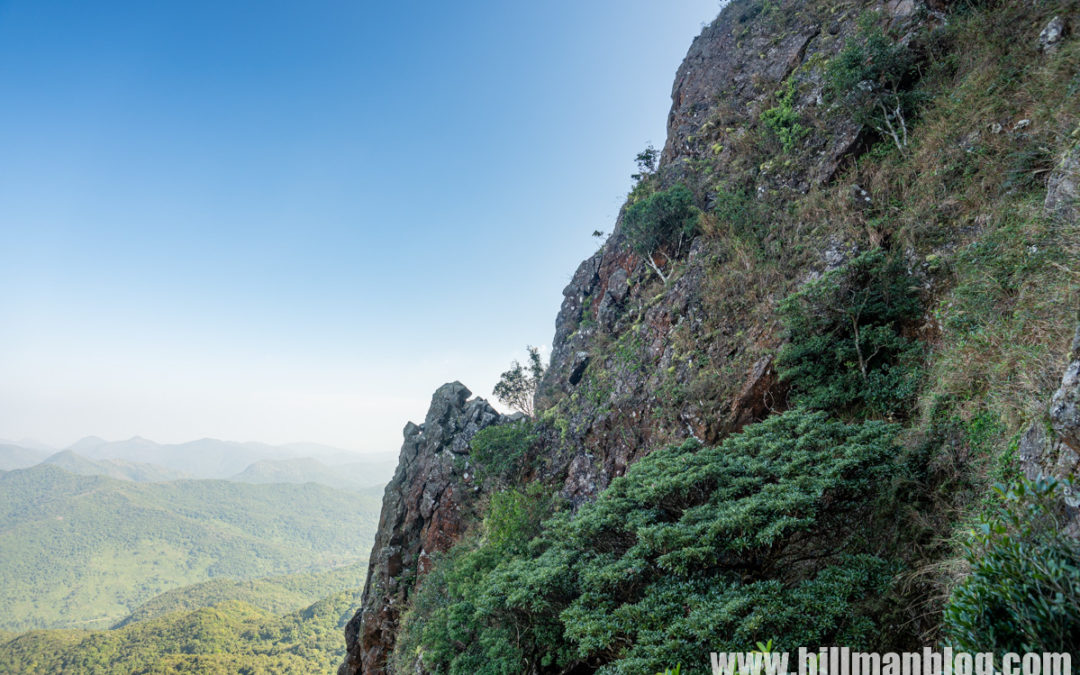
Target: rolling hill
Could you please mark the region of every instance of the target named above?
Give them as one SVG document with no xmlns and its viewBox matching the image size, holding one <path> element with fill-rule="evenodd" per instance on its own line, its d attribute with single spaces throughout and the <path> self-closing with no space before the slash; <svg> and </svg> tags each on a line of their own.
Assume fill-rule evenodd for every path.
<svg viewBox="0 0 1080 675">
<path fill-rule="evenodd" d="M 0 470 L 6 471 L 30 467 L 41 462 L 51 454 L 47 451 L 30 448 L 19 445 L 7 443 L 0 443 Z"/>
<path fill-rule="evenodd" d="M 250 675 L 302 675 L 331 672 L 344 651 L 341 636 L 342 628 L 359 600 L 359 590 L 338 592 L 298 611 L 280 617 L 235 599 L 211 607 L 175 612 L 110 631 L 58 630 L 31 631 L 20 635 L 0 634 L 0 672 L 16 675 L 38 675 L 42 673 L 77 673 L 81 675 L 129 675 L 133 673 L 157 673 L 165 675 L 217 675 L 223 673 L 244 673 Z"/>
<path fill-rule="evenodd" d="M 151 464 L 114 459 L 91 460 L 80 455 L 71 450 L 65 450 L 50 456 L 43 460 L 42 464 L 50 464 L 79 475 L 99 475 L 122 480 L 129 480 L 139 482 L 156 482 L 192 478 L 190 474 L 178 470 Z"/>
<path fill-rule="evenodd" d="M 112 628 L 118 628 L 180 611 L 189 611 L 235 601 L 248 604 L 258 609 L 277 615 L 299 610 L 328 595 L 362 586 L 367 567 L 366 561 L 318 572 L 307 572 L 241 581 L 228 578 L 218 578 L 165 592 L 147 601 Z"/>
<path fill-rule="evenodd" d="M 310 483 L 298 485 L 258 485 L 212 480 L 187 480 L 164 483 L 137 483 L 100 476 L 79 476 L 47 464 L 0 474 L 0 590 L 0 629 L 13 630 L 72 626 L 107 627 L 129 615 L 138 606 L 164 591 L 219 577 L 245 579 L 328 568 L 358 561 L 367 555 L 378 516 L 378 499 Z"/>
<path fill-rule="evenodd" d="M 347 490 L 369 490 L 374 487 L 381 488 L 392 476 L 397 465 L 396 457 L 388 455 L 384 457 L 375 457 L 367 461 L 355 461 L 331 466 L 312 457 L 280 460 L 264 460 L 254 463 L 238 474 L 232 476 L 230 480 L 249 483 L 297 483 L 312 482 Z"/>
</svg>

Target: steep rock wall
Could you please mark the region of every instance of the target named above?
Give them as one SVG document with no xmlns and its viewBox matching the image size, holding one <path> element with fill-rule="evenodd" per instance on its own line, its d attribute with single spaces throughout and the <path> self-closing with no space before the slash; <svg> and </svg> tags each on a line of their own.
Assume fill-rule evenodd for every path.
<svg viewBox="0 0 1080 675">
<path fill-rule="evenodd" d="M 435 392 L 424 422 L 419 425 L 410 422 L 406 425 L 397 471 L 385 491 L 380 521 L 371 555 L 361 608 L 346 626 L 346 657 L 339 669 L 339 675 L 384 673 L 386 661 L 392 650 L 399 617 L 417 577 L 423 574 L 432 554 L 445 551 L 456 542 L 470 523 L 481 488 L 473 483 L 466 459 L 471 438 L 481 429 L 508 421 L 511 417 L 501 415 L 481 398 L 470 399 L 471 392 L 459 382 L 444 384 Z"/>
<path fill-rule="evenodd" d="M 857 248 L 844 240 L 831 240 L 769 275 L 741 277 L 739 253 L 699 239 L 692 242 L 676 276 L 663 285 L 640 257 L 630 251 L 620 218 L 614 233 L 598 252 L 581 264 L 566 289 L 557 320 L 550 367 L 539 391 L 536 407 L 548 429 L 546 446 L 560 455 L 551 474 L 567 466 L 562 494 L 576 504 L 591 498 L 634 461 L 659 446 L 693 436 L 709 444 L 785 406 L 785 390 L 772 363 L 783 337 L 774 312 L 777 302 L 799 284 L 843 263 Z M 735 191 L 778 204 L 795 201 L 814 188 L 828 184 L 867 143 L 866 131 L 845 111 L 825 103 L 825 65 L 856 32 L 859 17 L 870 9 L 884 12 L 897 32 L 905 33 L 937 18 L 919 4 L 894 0 L 890 2 L 854 1 L 833 6 L 795 1 L 771 3 L 733 2 L 695 39 L 674 81 L 667 139 L 655 180 L 660 188 L 686 183 L 706 211 Z M 786 162 L 774 161 L 780 150 L 763 143 L 762 116 L 788 90 L 795 92 L 790 104 L 808 130 Z M 773 246 L 784 247 L 786 238 L 806 237 L 804 223 L 766 222 L 759 225 Z M 855 185 L 853 201 L 870 198 Z"/>
<path fill-rule="evenodd" d="M 786 394 L 772 361 L 783 339 L 775 314 L 776 303 L 799 284 L 843 263 L 856 249 L 848 241 L 830 241 L 770 276 L 740 277 L 748 269 L 733 252 L 698 239 L 689 243 L 668 283 L 661 283 L 644 260 L 630 250 L 619 217 L 614 232 L 597 253 L 580 264 L 567 288 L 557 317 L 550 365 L 536 396 L 541 461 L 531 477 L 561 487 L 561 495 L 575 506 L 593 498 L 632 463 L 664 444 L 694 436 L 710 444 L 786 406 Z M 871 8 L 885 11 L 899 31 L 934 18 L 910 0 L 855 0 L 834 4 L 786 0 L 771 2 L 735 0 L 695 40 L 675 79 L 667 137 L 655 183 L 659 189 L 687 183 L 702 210 L 712 210 L 725 188 L 782 203 L 830 182 L 866 141 L 863 128 L 844 113 L 823 103 L 824 65 L 855 32 L 859 16 Z M 453 455 L 467 452 L 468 440 L 480 427 L 504 421 L 487 408 L 474 423 L 461 390 L 443 391 L 437 395 L 422 431 L 409 425 L 397 475 L 388 489 L 361 610 L 347 626 L 348 653 L 339 675 L 383 674 L 402 607 L 428 553 L 448 549 L 465 530 L 478 494 L 465 475 L 455 474 Z M 749 147 L 763 116 L 785 86 L 797 92 L 791 105 L 812 128 L 785 164 L 766 160 L 772 148 Z M 772 245 L 782 245 L 794 223 L 762 223 Z M 457 422 L 443 424 L 441 409 Z"/>
</svg>

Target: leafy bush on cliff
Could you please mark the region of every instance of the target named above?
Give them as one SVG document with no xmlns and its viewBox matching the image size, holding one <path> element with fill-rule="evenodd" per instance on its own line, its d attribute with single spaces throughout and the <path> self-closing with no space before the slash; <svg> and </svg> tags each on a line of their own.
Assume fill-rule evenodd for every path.
<svg viewBox="0 0 1080 675">
<path fill-rule="evenodd" d="M 542 483 L 533 482 L 524 491 L 513 489 L 502 491 L 491 496 L 483 523 L 484 535 L 487 543 L 496 548 L 514 553 L 523 552 L 525 544 L 540 533 L 541 522 L 552 513 L 554 506 L 553 499 Z"/>
<path fill-rule="evenodd" d="M 518 361 L 513 361 L 510 369 L 501 374 L 499 382 L 495 385 L 493 392 L 500 401 L 520 412 L 531 417 L 533 413 L 533 402 L 537 388 L 546 370 L 537 347 L 528 346 L 529 363 L 524 366 Z"/>
<path fill-rule="evenodd" d="M 877 23 L 877 13 L 870 13 L 862 19 L 859 34 L 846 42 L 843 50 L 829 63 L 827 68 L 828 90 L 832 97 L 841 102 L 856 121 L 871 127 L 883 137 L 890 139 L 902 153 L 909 143 L 909 122 L 914 116 L 919 94 L 911 88 L 919 76 L 917 56 L 907 43 L 885 32 Z"/>
<path fill-rule="evenodd" d="M 954 590 L 944 617 L 945 631 L 954 647 L 969 652 L 993 650 L 1000 655 L 1009 652 L 1061 652 L 1080 653 L 1080 543 L 1064 534 L 1054 516 L 1058 509 L 1057 483 L 1043 480 L 1035 482 L 1022 481 L 1007 489 L 995 488 L 1003 503 L 976 527 L 967 551 L 972 573 Z"/>
<path fill-rule="evenodd" d="M 682 662 L 687 673 L 703 672 L 709 650 L 740 647 L 776 636 L 783 647 L 825 643 L 869 644 L 874 626 L 875 601 L 889 585 L 892 565 L 874 556 L 860 536 L 878 488 L 897 469 L 893 462 L 896 427 L 879 422 L 843 424 L 821 413 L 793 410 L 750 427 L 716 447 L 702 448 L 694 441 L 654 452 L 632 466 L 595 500 L 573 515 L 563 511 L 547 521 L 541 534 L 514 550 L 495 540 L 457 546 L 421 583 L 394 656 L 401 665 L 418 656 L 430 671 L 441 673 L 519 673 L 534 668 L 554 672 L 580 662 L 606 673 L 656 672 L 673 662 Z M 810 537 L 821 530 L 830 532 L 828 545 Z"/>
<path fill-rule="evenodd" d="M 797 93 L 793 80 L 789 80 L 786 89 L 779 93 L 776 106 L 767 109 L 761 115 L 761 120 L 780 142 L 782 150 L 786 153 L 790 153 L 795 149 L 797 142 L 804 138 L 810 130 L 799 122 L 799 116 L 794 105 Z"/>
<path fill-rule="evenodd" d="M 921 315 L 921 305 L 915 283 L 898 257 L 876 250 L 859 256 L 841 268 L 830 272 L 785 300 L 779 307 L 789 338 L 777 359 L 781 377 L 791 382 L 797 401 L 813 408 L 840 411 L 864 408 L 873 413 L 888 415 L 901 415 L 916 394 L 923 352 L 919 343 L 903 335 L 902 328 Z"/>
<path fill-rule="evenodd" d="M 657 192 L 630 205 L 625 212 L 621 228 L 631 249 L 643 257 L 664 281 L 665 276 L 651 259 L 656 252 L 665 252 L 670 258 L 679 255 L 683 247 L 696 232 L 701 211 L 694 206 L 692 193 L 686 186 L 679 184 L 665 190 Z"/>
<path fill-rule="evenodd" d="M 534 429 L 534 423 L 529 420 L 521 420 L 516 422 L 488 427 L 478 432 L 470 442 L 470 455 L 480 479 L 493 481 L 498 484 L 505 484 L 519 476 L 526 467 L 529 451 L 537 439 Z"/>
</svg>

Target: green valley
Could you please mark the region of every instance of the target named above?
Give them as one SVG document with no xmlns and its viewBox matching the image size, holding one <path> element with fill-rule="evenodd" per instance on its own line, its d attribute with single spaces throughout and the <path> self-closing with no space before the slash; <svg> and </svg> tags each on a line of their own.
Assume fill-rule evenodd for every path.
<svg viewBox="0 0 1080 675">
<path fill-rule="evenodd" d="M 218 578 L 241 580 L 292 573 L 317 571 L 354 564 L 365 557 L 378 519 L 379 499 L 313 484 L 259 485 L 212 480 L 191 480 L 162 483 L 136 483 L 99 476 L 80 476 L 46 465 L 0 474 L 0 628 L 15 631 L 39 628 L 107 628 L 135 612 L 151 616 L 158 612 L 141 606 L 165 591 Z M 285 605 L 312 600 L 311 586 L 297 579 Z M 264 609 L 279 611 L 283 603 L 254 601 L 250 593 L 242 599 Z M 359 573 L 349 585 L 360 585 Z"/>
</svg>

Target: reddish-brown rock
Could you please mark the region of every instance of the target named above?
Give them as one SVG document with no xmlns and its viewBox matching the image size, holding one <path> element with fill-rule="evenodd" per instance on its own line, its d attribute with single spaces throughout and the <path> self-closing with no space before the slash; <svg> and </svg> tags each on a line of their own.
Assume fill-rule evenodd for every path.
<svg viewBox="0 0 1080 675">
<path fill-rule="evenodd" d="M 445 551 L 458 541 L 473 514 L 472 508 L 480 489 L 473 483 L 467 460 L 470 440 L 481 429 L 511 419 L 498 413 L 482 398 L 469 399 L 470 391 L 458 381 L 441 386 L 435 393 L 424 424 L 406 424 L 397 472 L 385 491 L 379 526 L 369 562 L 368 574 L 360 610 L 346 626 L 346 656 L 338 675 L 379 675 L 386 672 L 386 662 L 393 649 L 399 618 L 416 578 L 425 572 L 431 554 Z"/>
</svg>

